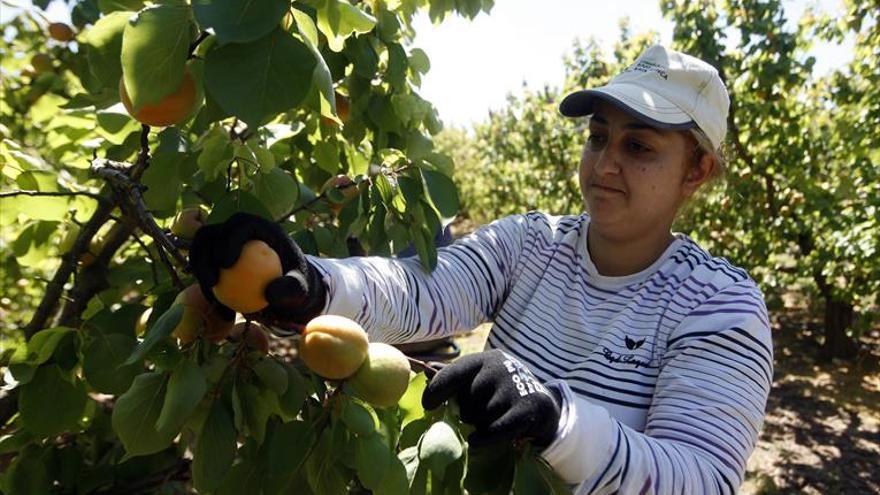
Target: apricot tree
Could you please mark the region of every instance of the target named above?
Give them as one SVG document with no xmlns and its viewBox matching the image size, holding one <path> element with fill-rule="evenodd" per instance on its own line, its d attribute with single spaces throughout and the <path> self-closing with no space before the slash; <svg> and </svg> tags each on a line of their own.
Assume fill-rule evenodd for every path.
<svg viewBox="0 0 880 495">
<path fill-rule="evenodd" d="M 459 210 L 450 158 L 436 151 L 431 137 L 442 128 L 435 109 L 417 93 L 430 62 L 424 52 L 412 46 L 414 14 L 425 8 L 436 23 L 454 12 L 471 18 L 491 8 L 492 0 L 269 0 L 262 2 L 166 2 L 73 0 L 69 30 L 48 23 L 40 11 L 48 1 L 36 0 L 36 9 L 21 11 L 4 24 L 0 118 L 0 270 L 4 350 L 0 357 L 8 387 L 0 396 L 0 488 L 6 493 L 150 493 L 155 492 L 344 494 L 469 493 L 545 493 L 562 490 L 546 466 L 523 445 L 487 454 L 469 452 L 453 405 L 425 414 L 419 403 L 427 375 L 402 369 L 400 356 L 359 343 L 339 377 L 309 369 L 310 333 L 283 337 L 270 346 L 267 329 L 255 322 L 219 320 L 215 309 L 193 283 L 185 258 L 194 229 L 200 224 L 221 222 L 236 212 L 249 212 L 280 223 L 309 254 L 346 257 L 352 248 L 374 255 L 391 255 L 413 243 L 426 270 L 437 264 L 433 239 L 442 219 Z M 243 277 L 232 268 L 216 297 L 245 313 L 262 304 L 258 277 Z M 259 245 L 240 260 L 247 265 L 267 254 Z M 265 276 L 278 276 L 277 267 L 268 259 Z M 387 377 L 390 390 L 373 390 Z M 313 335 L 339 334 L 338 326 Z M 345 361 L 334 351 L 321 357 Z"/>
</svg>

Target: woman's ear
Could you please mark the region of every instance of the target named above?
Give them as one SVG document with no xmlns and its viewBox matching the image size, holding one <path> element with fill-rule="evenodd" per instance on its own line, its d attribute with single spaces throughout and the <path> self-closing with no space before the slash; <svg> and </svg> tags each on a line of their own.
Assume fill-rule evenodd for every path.
<svg viewBox="0 0 880 495">
<path fill-rule="evenodd" d="M 717 165 L 715 158 L 713 154 L 704 152 L 700 156 L 699 160 L 687 167 L 682 183 L 682 189 L 683 199 L 691 197 L 699 188 L 703 184 L 711 178 Z"/>
</svg>

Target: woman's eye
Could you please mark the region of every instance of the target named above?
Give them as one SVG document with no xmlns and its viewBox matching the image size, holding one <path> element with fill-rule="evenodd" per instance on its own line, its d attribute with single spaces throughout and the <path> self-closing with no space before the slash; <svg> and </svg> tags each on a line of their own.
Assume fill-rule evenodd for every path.
<svg viewBox="0 0 880 495">
<path fill-rule="evenodd" d="M 629 141 L 627 145 L 630 152 L 637 153 L 642 153 L 652 151 L 649 147 L 637 141 Z"/>
<path fill-rule="evenodd" d="M 604 146 L 606 141 L 606 137 L 601 135 L 595 134 L 590 134 L 587 140 L 588 145 L 591 150 L 596 150 L 600 149 Z"/>
</svg>

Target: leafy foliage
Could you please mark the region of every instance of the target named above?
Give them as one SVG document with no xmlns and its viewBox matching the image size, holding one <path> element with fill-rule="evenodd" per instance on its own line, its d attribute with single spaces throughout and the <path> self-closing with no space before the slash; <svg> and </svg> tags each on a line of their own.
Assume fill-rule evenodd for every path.
<svg viewBox="0 0 880 495">
<path fill-rule="evenodd" d="M 277 221 L 310 253 L 344 257 L 355 251 L 389 256 L 414 243 L 426 270 L 437 264 L 433 238 L 443 218 L 460 210 L 449 157 L 436 151 L 431 137 L 442 129 L 435 109 L 417 93 L 429 63 L 426 53 L 413 47 L 412 15 L 426 7 L 435 23 L 454 12 L 471 18 L 493 6 L 491 0 L 427 1 L 276 0 L 254 4 L 213 0 L 192 3 L 84 0 L 72 4 L 75 41 L 48 39 L 41 14 L 26 10 L 3 26 L 3 97 L 0 103 L 0 240 L 2 255 L 4 343 L 14 343 L 0 357 L 15 388 L 3 397 L 0 490 L 6 493 L 178 492 L 221 493 L 462 493 L 470 468 L 462 424 L 448 408 L 426 414 L 418 402 L 427 379 L 417 374 L 399 406 L 381 409 L 353 397 L 345 382 L 325 382 L 288 356 L 268 354 L 247 334 L 216 342 L 207 335 L 178 341 L 174 335 L 193 318 L 174 297 L 188 282 L 185 254 L 190 242 L 170 228 L 178 212 L 197 207 L 208 211 L 207 222 L 219 222 L 242 210 Z M 191 114 L 173 126 L 155 130 L 134 120 L 120 103 L 120 86 L 125 87 L 133 114 L 148 106 L 162 106 L 190 75 L 197 88 Z M 509 479 L 525 493 L 544 493 L 555 480 L 528 474 L 546 467 L 523 445 L 511 460 L 524 474 Z M 351 178 L 342 186 L 326 185 L 340 174 Z"/>
</svg>

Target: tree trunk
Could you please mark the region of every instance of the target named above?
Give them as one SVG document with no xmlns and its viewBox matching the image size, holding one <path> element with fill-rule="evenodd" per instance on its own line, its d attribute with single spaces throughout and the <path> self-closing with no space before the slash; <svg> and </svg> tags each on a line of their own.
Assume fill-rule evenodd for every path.
<svg viewBox="0 0 880 495">
<path fill-rule="evenodd" d="M 824 324 L 825 341 L 823 345 L 821 355 L 823 359 L 830 360 L 834 358 L 851 359 L 856 357 L 858 349 L 858 343 L 845 333 L 853 322 L 853 304 L 826 297 Z"/>
</svg>

